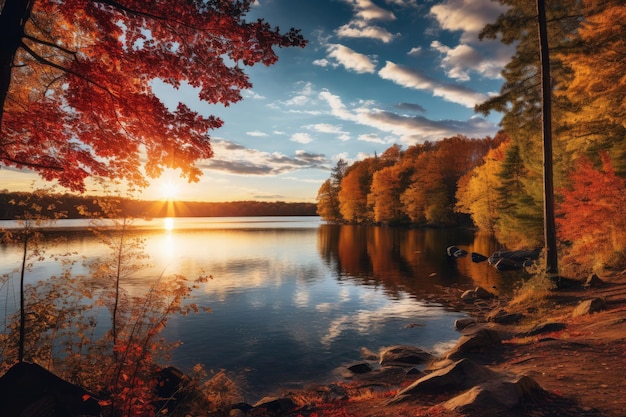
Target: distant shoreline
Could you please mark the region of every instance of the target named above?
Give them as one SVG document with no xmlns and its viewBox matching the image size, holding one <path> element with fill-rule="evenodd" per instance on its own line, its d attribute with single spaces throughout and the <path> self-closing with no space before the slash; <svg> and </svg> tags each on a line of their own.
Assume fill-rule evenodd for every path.
<svg viewBox="0 0 626 417">
<path fill-rule="evenodd" d="M 20 192 L 5 192 L 0 194 L 0 220 L 16 220 L 23 217 L 34 204 L 41 208 L 41 212 L 37 213 L 44 217 L 54 218 L 57 213 L 64 212 L 64 218 L 73 219 L 83 219 L 100 216 L 85 215 L 81 213 L 96 213 L 101 211 L 98 202 L 115 200 L 120 211 L 120 216 L 143 218 L 192 217 L 250 217 L 283 216 L 317 216 L 317 205 L 313 203 L 277 201 L 273 202 L 251 201 L 213 202 L 179 201 L 154 201 L 134 200 L 115 197 L 81 196 L 66 194 L 43 194 Z M 82 212 L 78 209 L 79 205 L 85 208 Z"/>
</svg>

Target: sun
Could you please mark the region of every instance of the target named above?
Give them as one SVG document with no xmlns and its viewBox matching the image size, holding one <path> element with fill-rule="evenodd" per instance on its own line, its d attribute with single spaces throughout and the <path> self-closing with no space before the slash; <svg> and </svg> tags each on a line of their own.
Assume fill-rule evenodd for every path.
<svg viewBox="0 0 626 417">
<path fill-rule="evenodd" d="M 161 191 L 162 199 L 167 200 L 175 200 L 177 196 L 178 190 L 178 188 L 174 182 L 170 181 L 165 181 L 161 186 Z"/>
</svg>

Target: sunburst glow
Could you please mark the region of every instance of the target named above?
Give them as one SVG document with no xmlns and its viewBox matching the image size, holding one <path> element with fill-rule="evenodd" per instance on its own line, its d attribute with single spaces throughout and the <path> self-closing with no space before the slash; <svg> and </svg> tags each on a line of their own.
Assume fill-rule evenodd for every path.
<svg viewBox="0 0 626 417">
<path fill-rule="evenodd" d="M 171 231 L 173 230 L 175 225 L 174 222 L 174 218 L 170 217 L 169 217 L 163 219 L 163 226 L 166 231 Z"/>
<path fill-rule="evenodd" d="M 175 183 L 171 181 L 167 181 L 162 184 L 161 189 L 162 198 L 166 200 L 175 200 L 176 197 L 178 192 L 178 188 Z"/>
</svg>

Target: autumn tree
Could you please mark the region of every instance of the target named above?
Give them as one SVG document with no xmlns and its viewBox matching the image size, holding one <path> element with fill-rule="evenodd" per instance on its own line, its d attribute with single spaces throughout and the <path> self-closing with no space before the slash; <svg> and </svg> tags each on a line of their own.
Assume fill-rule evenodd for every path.
<svg viewBox="0 0 626 417">
<path fill-rule="evenodd" d="M 317 212 L 324 220 L 332 222 L 340 222 L 342 218 L 339 206 L 339 192 L 341 188 L 341 183 L 348 165 L 346 161 L 342 159 L 340 159 L 333 168 L 331 172 L 331 178 L 324 182 L 318 191 L 317 200 Z"/>
<path fill-rule="evenodd" d="M 346 172 L 341 183 L 341 188 L 338 194 L 341 214 L 344 220 L 348 222 L 353 222 L 358 223 L 371 221 L 373 217 L 367 202 L 367 198 L 377 163 L 377 158 L 367 158 L 363 160 L 355 162 Z"/>
<path fill-rule="evenodd" d="M 596 168 L 587 157 L 580 158 L 570 176 L 571 186 L 562 191 L 563 200 L 560 206 L 561 218 L 557 219 L 560 237 L 569 244 L 568 261 L 586 272 L 594 271 L 599 272 L 606 268 L 623 268 L 626 263 L 626 220 L 623 215 L 626 208 L 626 180 L 615 173 L 608 153 L 603 153 L 601 167 Z"/>
<path fill-rule="evenodd" d="M 191 181 L 197 180 L 201 173 L 194 161 L 212 156 L 209 132 L 223 125 L 219 118 L 202 115 L 179 102 L 175 108 L 168 108 L 153 90 L 156 83 L 164 83 L 175 88 L 187 84 L 196 89 L 199 98 L 207 103 L 228 105 L 241 99 L 241 90 L 252 87 L 243 67 L 261 63 L 269 66 L 278 60 L 274 47 L 305 46 L 305 42 L 298 30 L 292 29 L 284 33 L 262 20 L 249 22 L 245 19 L 253 0 L 227 1 L 216 0 L 176 2 L 163 0 L 150 2 L 135 0 L 6 0 L 1 2 L 0 31 L 0 160 L 3 165 L 34 170 L 47 180 L 58 180 L 60 184 L 75 190 L 85 190 L 85 178 L 92 176 L 123 179 L 139 185 L 146 185 L 146 177 L 156 177 L 167 167 L 181 170 L 182 175 Z"/>
<path fill-rule="evenodd" d="M 626 71 L 626 43 L 623 35 L 626 30 L 626 4 L 622 1 L 611 0 L 600 2 L 588 0 L 582 2 L 585 18 L 577 31 L 582 41 L 580 48 L 572 52 L 560 54 L 561 59 L 570 66 L 573 76 L 566 89 L 557 91 L 557 95 L 571 103 L 562 133 L 567 145 L 567 151 L 576 156 L 582 153 L 600 163 L 599 155 L 609 151 L 615 170 L 622 176 L 626 175 L 626 105 L 624 99 L 624 75 Z"/>
<path fill-rule="evenodd" d="M 490 234 L 494 234 L 495 230 L 496 222 L 498 218 L 498 206 L 497 189 L 500 183 L 499 173 L 505 156 L 506 150 L 510 143 L 508 141 L 502 143 L 496 148 L 490 150 L 483 158 L 483 163 L 467 173 L 459 180 L 456 195 L 456 203 L 455 210 L 461 213 L 469 214 L 474 224 L 481 231 Z"/>
<path fill-rule="evenodd" d="M 505 81 L 499 94 L 476 106 L 476 111 L 486 114 L 495 111 L 503 113 L 502 126 L 513 142 L 509 152 L 516 151 L 525 177 L 519 179 L 525 186 L 517 188 L 514 198 L 525 205 L 518 205 L 519 210 L 509 211 L 500 218 L 503 243 L 511 245 L 521 243 L 519 234 L 525 231 L 519 227 L 522 223 L 530 227 L 530 234 L 543 227 L 543 181 L 541 64 L 537 26 L 537 3 L 520 0 L 499 0 L 507 9 L 496 21 L 486 26 L 479 35 L 481 39 L 498 39 L 508 45 L 515 45 L 515 53 L 502 72 Z M 581 2 L 577 0 L 568 0 L 559 2 L 549 2 L 546 12 L 548 24 L 547 32 L 549 37 L 552 90 L 564 89 L 571 75 L 569 68 L 558 53 L 569 53 L 579 47 L 578 27 L 582 17 Z M 564 125 L 564 114 L 572 104 L 560 98 L 553 100 L 552 120 L 555 132 L 560 132 Z M 561 151 L 564 145 L 558 138 L 553 142 L 555 159 L 555 183 L 561 181 L 560 173 L 564 171 L 568 161 L 565 153 Z M 509 236 L 518 241 L 507 240 Z"/>
</svg>

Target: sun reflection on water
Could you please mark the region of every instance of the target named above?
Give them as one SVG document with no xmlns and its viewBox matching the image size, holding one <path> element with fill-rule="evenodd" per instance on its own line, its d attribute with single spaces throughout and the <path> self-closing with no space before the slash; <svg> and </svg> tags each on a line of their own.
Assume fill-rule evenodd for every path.
<svg viewBox="0 0 626 417">
<path fill-rule="evenodd" d="M 168 217 L 163 219 L 163 226 L 166 231 L 168 231 L 168 232 L 173 230 L 175 225 L 174 218 L 170 217 Z"/>
</svg>

